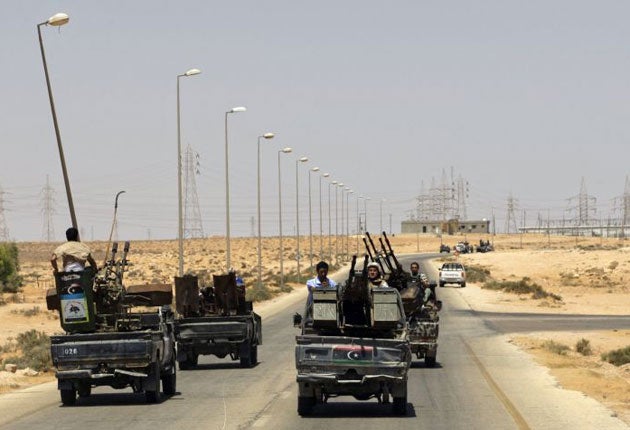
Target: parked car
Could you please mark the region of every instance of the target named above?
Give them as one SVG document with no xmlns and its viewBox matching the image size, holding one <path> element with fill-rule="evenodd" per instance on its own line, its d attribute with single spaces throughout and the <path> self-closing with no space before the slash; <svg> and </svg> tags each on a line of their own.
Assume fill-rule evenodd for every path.
<svg viewBox="0 0 630 430">
<path fill-rule="evenodd" d="M 441 244 L 440 247 L 440 253 L 449 253 L 451 252 L 451 248 L 447 245 L 445 244 Z"/>
</svg>

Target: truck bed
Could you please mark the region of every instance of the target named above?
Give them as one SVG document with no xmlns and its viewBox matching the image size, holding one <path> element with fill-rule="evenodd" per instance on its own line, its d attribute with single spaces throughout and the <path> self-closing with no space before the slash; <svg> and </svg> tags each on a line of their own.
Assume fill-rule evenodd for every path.
<svg viewBox="0 0 630 430">
<path fill-rule="evenodd" d="M 253 319 L 257 317 L 261 318 L 254 314 L 248 315 L 220 316 L 193 317 L 176 320 L 175 328 L 178 341 L 183 342 L 193 342 L 197 340 L 203 340 L 212 339 L 216 341 L 231 342 L 241 342 L 251 338 L 254 327 Z M 262 339 L 259 339 L 258 344 L 262 344 Z"/>
</svg>

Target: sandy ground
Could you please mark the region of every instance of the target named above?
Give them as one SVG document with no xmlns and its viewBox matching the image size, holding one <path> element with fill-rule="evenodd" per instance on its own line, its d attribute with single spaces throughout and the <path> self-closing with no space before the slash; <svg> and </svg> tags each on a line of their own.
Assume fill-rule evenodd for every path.
<svg viewBox="0 0 630 430">
<path fill-rule="evenodd" d="M 492 240 L 497 251 L 484 254 L 475 253 L 456 257 L 465 265 L 486 268 L 495 280 L 519 280 L 526 276 L 547 291 L 561 296 L 562 300 L 533 300 L 528 297 L 483 289 L 480 285 L 469 282 L 466 288 L 458 290 L 472 308 L 486 311 L 626 315 L 630 306 L 627 282 L 630 278 L 630 243 L 614 239 L 521 235 L 502 236 L 472 235 L 443 237 L 444 242 L 451 246 L 463 239 L 477 244 L 479 239 Z M 513 336 L 510 341 L 532 354 L 536 361 L 546 366 L 563 387 L 583 392 L 608 406 L 630 425 L 630 365 L 616 367 L 601 360 L 601 353 L 630 345 L 630 331 L 576 333 L 550 332 Z M 25 282 L 24 291 L 16 296 L 4 295 L 6 305 L 0 306 L 0 347 L 22 332 L 35 328 L 50 334 L 60 333 L 58 317 L 45 309 L 45 290 L 53 285 L 48 259 L 55 244 L 37 243 L 19 243 L 21 272 Z M 126 285 L 160 282 L 170 283 L 177 270 L 177 241 L 172 241 L 132 242 L 129 260 L 133 263 L 126 275 Z M 220 236 L 206 239 L 186 240 L 185 245 L 185 270 L 204 274 L 221 273 L 225 271 L 225 241 Z M 257 280 L 257 240 L 250 238 L 237 238 L 232 241 L 232 264 L 249 286 Z M 278 238 L 264 238 L 262 251 L 263 281 L 275 295 L 280 294 L 275 273 L 279 272 Z M 441 241 L 440 237 L 417 235 L 403 235 L 390 238 L 396 253 L 437 252 Z M 362 245 L 352 236 L 347 242 L 331 240 L 330 249 L 326 236 L 321 243 L 325 256 L 319 255 L 320 241 L 317 236 L 313 241 L 314 263 L 322 258 L 329 260 L 329 249 L 341 255 L 347 247 L 349 253 L 362 252 Z M 0 371 L 0 392 L 54 379 L 51 372 L 32 377 Z M 288 280 L 295 281 L 296 259 L 296 241 L 292 238 L 284 238 L 284 267 Z M 307 272 L 310 265 L 308 236 L 300 241 L 302 270 Z M 548 339 L 567 346 L 571 349 L 564 356 L 551 352 L 542 345 Z M 277 312 L 278 297 L 255 305 L 261 314 Z M 589 340 L 593 353 L 587 357 L 575 352 L 575 343 L 582 338 Z M 98 263 L 102 264 L 106 244 L 102 242 L 89 243 Z M 301 283 L 291 282 L 294 297 L 302 293 Z M 436 268 L 446 259 L 457 258 L 452 255 L 445 254 L 434 262 Z"/>
</svg>

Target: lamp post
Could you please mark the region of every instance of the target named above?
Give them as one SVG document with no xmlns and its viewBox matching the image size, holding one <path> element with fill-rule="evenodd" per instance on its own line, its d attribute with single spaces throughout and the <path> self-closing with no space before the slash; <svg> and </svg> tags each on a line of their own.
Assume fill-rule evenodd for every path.
<svg viewBox="0 0 630 430">
<path fill-rule="evenodd" d="M 319 210 L 320 232 L 320 259 L 323 259 L 323 228 L 322 207 L 322 196 L 321 183 L 322 177 L 327 178 L 331 175 L 328 173 L 323 173 L 319 178 Z"/>
<path fill-rule="evenodd" d="M 331 225 L 331 194 L 330 187 L 331 185 L 335 186 L 335 190 L 336 190 L 338 181 L 334 180 L 328 183 L 328 237 L 329 257 L 331 265 L 332 263 L 332 241 L 331 236 L 332 238 Z"/>
<path fill-rule="evenodd" d="M 387 200 L 383 198 L 381 198 L 379 202 L 380 204 L 380 233 L 384 232 L 383 231 L 383 202 Z"/>
<path fill-rule="evenodd" d="M 350 194 L 352 194 L 355 192 L 353 190 L 347 187 L 346 190 L 346 236 L 345 241 L 346 239 L 346 245 L 345 250 L 346 260 L 348 260 L 349 254 L 349 198 Z"/>
<path fill-rule="evenodd" d="M 283 258 L 283 247 L 282 224 L 282 213 L 281 180 L 280 157 L 281 153 L 291 153 L 293 148 L 286 147 L 278 151 L 278 190 L 279 212 L 278 216 L 279 222 L 279 242 L 280 254 L 279 258 L 280 262 L 280 284 L 281 290 L 284 286 Z"/>
<path fill-rule="evenodd" d="M 274 133 L 269 132 L 257 137 L 257 205 L 258 249 L 258 287 L 262 287 L 262 264 L 261 251 L 262 247 L 261 230 L 261 148 L 260 144 L 262 139 L 266 139 L 266 140 L 274 138 Z"/>
<path fill-rule="evenodd" d="M 74 228 L 78 229 L 78 225 L 74 208 L 73 200 L 64 155 L 59 127 L 54 102 L 44 49 L 41 28 L 43 25 L 62 26 L 69 22 L 69 16 L 64 13 L 57 13 L 44 22 L 37 24 L 37 28 L 41 53 L 45 75 L 54 128 L 60 159 L 64 182 L 72 224 Z"/>
<path fill-rule="evenodd" d="M 311 172 L 317 172 L 320 170 L 319 167 L 314 167 L 309 169 L 309 173 L 308 178 L 309 182 L 308 186 L 309 194 L 309 244 L 310 266 L 310 271 L 311 277 L 313 274 L 313 246 L 312 223 L 312 208 L 311 185 Z"/>
<path fill-rule="evenodd" d="M 364 196 L 364 228 L 366 232 L 368 232 L 367 219 L 367 201 L 371 199 L 371 198 L 366 196 L 365 198 Z"/>
<path fill-rule="evenodd" d="M 183 77 L 193 76 L 202 72 L 199 69 L 193 68 L 180 75 L 177 75 L 177 160 L 178 172 L 177 170 L 178 180 L 178 257 L 179 277 L 183 276 L 184 269 L 183 256 L 183 209 L 182 186 L 182 165 L 181 142 L 180 108 L 180 78 Z"/>
<path fill-rule="evenodd" d="M 362 195 L 358 195 L 356 201 L 356 208 L 357 224 L 356 231 L 357 229 L 356 242 L 356 251 L 357 257 L 359 254 L 359 236 L 361 232 L 360 223 L 359 204 L 359 200 L 364 198 L 363 197 Z"/>
<path fill-rule="evenodd" d="M 338 225 L 339 218 L 338 209 L 338 188 L 342 188 L 343 191 L 343 185 L 345 184 L 337 182 L 335 189 L 335 263 L 338 263 L 338 254 L 339 256 L 338 243 L 339 234 Z M 343 197 L 342 200 L 343 202 Z"/>
<path fill-rule="evenodd" d="M 302 157 L 296 160 L 296 170 L 295 168 L 296 176 L 296 241 L 297 251 L 296 255 L 297 269 L 297 279 L 298 283 L 301 283 L 300 264 L 300 244 L 299 221 L 299 192 L 298 167 L 300 163 L 304 163 L 308 161 L 308 157 Z"/>
<path fill-rule="evenodd" d="M 229 166 L 228 159 L 229 161 L 228 152 L 228 115 L 233 113 L 246 112 L 246 107 L 235 107 L 225 112 L 225 185 L 226 207 L 226 270 L 230 271 L 231 265 L 231 253 L 230 230 L 230 209 L 229 186 Z"/>
</svg>

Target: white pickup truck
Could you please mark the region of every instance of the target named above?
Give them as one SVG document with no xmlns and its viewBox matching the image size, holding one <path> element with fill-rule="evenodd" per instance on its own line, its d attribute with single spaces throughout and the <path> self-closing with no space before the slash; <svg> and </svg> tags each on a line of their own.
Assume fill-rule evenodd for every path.
<svg viewBox="0 0 630 430">
<path fill-rule="evenodd" d="M 448 283 L 455 284 L 459 284 L 461 288 L 466 286 L 466 280 L 465 269 L 461 263 L 456 263 L 451 262 L 447 263 L 444 263 L 439 270 L 439 286 L 444 287 Z"/>
</svg>

